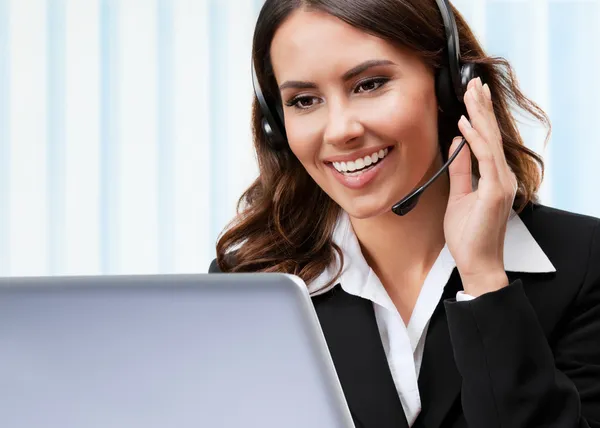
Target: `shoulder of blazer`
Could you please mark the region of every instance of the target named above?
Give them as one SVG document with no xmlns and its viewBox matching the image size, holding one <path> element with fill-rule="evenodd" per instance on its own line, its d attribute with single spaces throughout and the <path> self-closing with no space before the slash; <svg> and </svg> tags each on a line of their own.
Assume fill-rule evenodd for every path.
<svg viewBox="0 0 600 428">
<path fill-rule="evenodd" d="M 585 232 L 586 229 L 593 228 L 600 222 L 600 218 L 559 209 L 535 203 L 529 203 L 520 214 L 520 217 L 530 230 L 530 231 L 538 229 L 539 227 L 556 226 L 560 227 L 567 226 L 573 228 L 573 232 L 581 231 Z"/>
<path fill-rule="evenodd" d="M 217 259 L 215 258 L 210 264 L 208 271 L 208 273 L 221 273 L 221 271 L 217 263 Z"/>
<path fill-rule="evenodd" d="M 522 279 L 529 298 L 540 316 L 549 318 L 541 323 L 546 326 L 545 331 L 549 331 L 553 324 L 552 319 L 580 298 L 586 300 L 589 294 L 600 293 L 600 219 L 536 204 L 527 206 L 520 216 L 523 222 L 557 271 L 547 274 L 517 274 Z"/>
<path fill-rule="evenodd" d="M 211 263 L 208 270 L 208 273 L 222 273 L 222 272 L 217 262 L 217 261 L 216 257 Z M 229 264 L 234 264 L 234 260 L 235 258 L 234 254 L 230 253 L 229 253 L 225 256 L 228 260 Z"/>
<path fill-rule="evenodd" d="M 562 256 L 575 257 L 588 259 L 594 235 L 600 224 L 600 219 L 590 216 L 553 208 L 538 204 L 528 204 L 520 214 L 521 219 L 531 234 L 554 264 L 554 258 L 562 259 Z"/>
</svg>

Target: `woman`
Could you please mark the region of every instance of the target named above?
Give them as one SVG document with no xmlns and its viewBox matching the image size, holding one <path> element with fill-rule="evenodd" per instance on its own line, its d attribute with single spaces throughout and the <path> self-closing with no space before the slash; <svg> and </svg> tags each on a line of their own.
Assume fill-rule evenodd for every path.
<svg viewBox="0 0 600 428">
<path fill-rule="evenodd" d="M 544 167 L 540 157 L 524 146 L 509 108 L 515 105 L 548 125 L 547 116 L 520 92 L 507 62 L 501 59 L 487 57 L 463 19 L 453 8 L 463 61 L 476 65 L 479 77 L 471 79 L 455 104 L 446 102 L 452 37 L 442 19 L 445 0 L 267 0 L 260 14 L 253 43 L 253 60 L 258 86 L 283 119 L 281 139 L 262 124 L 270 114 L 254 100 L 254 140 L 261 175 L 242 196 L 240 213 L 220 238 L 210 272 L 284 272 L 300 276 L 308 286 L 349 405 L 357 427 L 600 427 L 600 237 L 597 219 L 555 210 L 535 203 Z M 448 171 L 432 182 L 411 211 L 400 217 L 389 209 L 418 185 L 425 183 L 456 153 Z M 469 143 L 456 152 L 463 135 Z"/>
</svg>

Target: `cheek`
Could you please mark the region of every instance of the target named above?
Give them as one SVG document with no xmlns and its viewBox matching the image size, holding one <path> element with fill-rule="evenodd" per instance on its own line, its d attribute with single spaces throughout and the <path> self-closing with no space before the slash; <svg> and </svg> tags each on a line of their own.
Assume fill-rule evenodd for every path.
<svg viewBox="0 0 600 428">
<path fill-rule="evenodd" d="M 437 145 L 437 103 L 433 92 L 421 95 L 391 95 L 380 103 L 380 108 L 371 110 L 368 114 L 370 127 L 375 133 L 381 133 L 383 138 L 397 140 L 407 150 L 421 150 Z"/>
<path fill-rule="evenodd" d="M 286 131 L 288 138 L 290 148 L 294 154 L 308 170 L 318 158 L 321 145 L 321 140 L 315 126 L 308 126 L 306 121 L 294 119 L 286 122 Z"/>
<path fill-rule="evenodd" d="M 297 134 L 290 129 L 286 129 L 287 132 L 290 149 L 311 176 L 315 167 L 315 163 L 318 158 L 319 150 L 320 146 L 315 138 L 311 138 L 307 135 Z"/>
</svg>

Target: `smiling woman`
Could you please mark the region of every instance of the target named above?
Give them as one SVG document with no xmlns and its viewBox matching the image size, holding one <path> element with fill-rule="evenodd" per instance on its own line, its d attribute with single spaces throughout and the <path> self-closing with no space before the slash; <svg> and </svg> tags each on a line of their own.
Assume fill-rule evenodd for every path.
<svg viewBox="0 0 600 428">
<path fill-rule="evenodd" d="M 543 170 L 542 158 L 524 146 L 510 109 L 516 107 L 549 126 L 547 115 L 520 92 L 511 67 L 504 59 L 487 56 L 462 17 L 444 0 L 267 0 L 260 13 L 253 41 L 254 86 L 253 130 L 260 175 L 240 200 L 238 215 L 221 236 L 210 272 L 284 272 L 301 277 L 309 289 L 356 425 L 368 427 L 592 427 L 600 421 L 600 249 L 599 220 L 543 207 L 536 198 Z M 400 218 L 392 206 L 424 183 L 431 184 Z"/>
</svg>

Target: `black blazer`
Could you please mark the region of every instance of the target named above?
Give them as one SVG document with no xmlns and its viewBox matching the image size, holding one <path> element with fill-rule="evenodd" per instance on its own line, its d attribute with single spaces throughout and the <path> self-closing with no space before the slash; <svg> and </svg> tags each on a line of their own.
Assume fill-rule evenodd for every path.
<svg viewBox="0 0 600 428">
<path fill-rule="evenodd" d="M 413 426 L 421 428 L 455 427 L 486 428 L 517 428 L 550 427 L 555 428 L 600 427 L 600 220 L 538 205 L 529 205 L 519 216 L 557 270 L 552 273 L 507 273 L 511 284 L 505 288 L 466 302 L 456 302 L 455 295 L 463 286 L 455 269 L 432 316 L 427 334 L 422 364 L 418 381 L 423 409 Z M 375 318 L 372 302 L 347 293 L 338 285 L 331 290 L 312 299 L 347 401 L 357 428 L 400 428 L 408 426 L 387 362 Z M 208 272 L 220 272 L 214 260 Z"/>
</svg>

